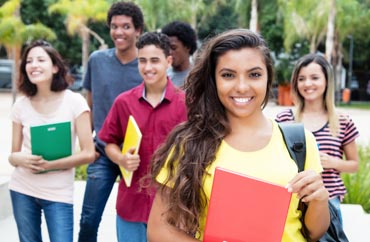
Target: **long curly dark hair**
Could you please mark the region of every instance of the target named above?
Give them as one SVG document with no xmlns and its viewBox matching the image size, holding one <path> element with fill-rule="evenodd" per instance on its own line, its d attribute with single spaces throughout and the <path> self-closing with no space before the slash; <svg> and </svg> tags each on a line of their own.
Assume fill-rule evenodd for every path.
<svg viewBox="0 0 370 242">
<path fill-rule="evenodd" d="M 152 158 L 151 177 L 153 182 L 156 182 L 156 178 L 163 167 L 169 171 L 168 178 L 164 184 L 158 184 L 158 190 L 167 201 L 169 206 L 165 215 L 168 223 L 194 236 L 198 232 L 199 224 L 199 218 L 205 214 L 205 209 L 208 202 L 203 187 L 203 179 L 207 168 L 215 159 L 216 152 L 225 136 L 230 133 L 230 128 L 224 107 L 218 98 L 215 80 L 215 70 L 219 57 L 231 50 L 239 50 L 245 48 L 254 48 L 259 50 L 264 58 L 268 73 L 267 92 L 261 108 L 264 108 L 267 103 L 273 77 L 273 65 L 269 49 L 262 37 L 255 33 L 245 29 L 238 29 L 225 32 L 209 40 L 201 50 L 196 59 L 194 66 L 185 83 L 186 97 L 186 103 L 188 111 L 188 120 L 175 128 L 169 135 L 166 141 L 155 153 Z"/>
</svg>

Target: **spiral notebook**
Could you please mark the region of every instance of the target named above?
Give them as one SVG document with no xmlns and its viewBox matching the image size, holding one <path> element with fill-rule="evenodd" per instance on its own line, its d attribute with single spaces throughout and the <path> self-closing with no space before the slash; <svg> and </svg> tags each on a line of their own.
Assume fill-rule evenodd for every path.
<svg viewBox="0 0 370 242">
<path fill-rule="evenodd" d="M 209 205 L 203 242 L 280 242 L 283 234 L 284 229 L 292 193 L 282 186 L 267 182 L 245 175 L 222 168 L 216 168 L 214 178 Z"/>
</svg>

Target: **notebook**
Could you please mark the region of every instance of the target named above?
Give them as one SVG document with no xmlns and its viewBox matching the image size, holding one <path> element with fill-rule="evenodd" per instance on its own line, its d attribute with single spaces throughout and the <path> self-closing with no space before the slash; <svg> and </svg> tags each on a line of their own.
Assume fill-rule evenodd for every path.
<svg viewBox="0 0 370 242">
<path fill-rule="evenodd" d="M 40 155 L 46 160 L 50 161 L 72 155 L 71 130 L 71 122 L 63 122 L 59 123 L 50 124 L 35 126 L 30 127 L 31 141 L 31 148 L 32 154 L 36 155 Z"/>
<path fill-rule="evenodd" d="M 142 134 L 137 123 L 132 115 L 129 116 L 129 117 L 125 135 L 122 150 L 122 154 L 125 154 L 130 148 L 135 147 L 135 154 L 137 154 L 139 149 L 142 137 Z M 120 169 L 124 180 L 127 187 L 130 187 L 133 175 L 133 172 L 131 171 L 126 170 L 124 167 L 120 166 Z"/>
<path fill-rule="evenodd" d="M 281 241 L 290 202 L 292 194 L 284 187 L 264 181 L 222 168 L 216 168 L 214 178 L 209 205 L 203 242 L 279 242 Z"/>
</svg>

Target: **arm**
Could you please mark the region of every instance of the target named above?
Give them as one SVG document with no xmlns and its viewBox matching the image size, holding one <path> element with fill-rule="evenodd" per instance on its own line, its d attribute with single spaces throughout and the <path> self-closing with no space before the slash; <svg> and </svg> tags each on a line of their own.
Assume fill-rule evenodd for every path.
<svg viewBox="0 0 370 242">
<path fill-rule="evenodd" d="M 89 107 L 91 111 L 90 114 L 90 121 L 92 125 L 92 127 L 94 127 L 93 118 L 93 113 L 92 115 L 93 110 L 92 95 L 91 91 L 87 90 L 86 96 L 86 100 Z"/>
<path fill-rule="evenodd" d="M 126 170 L 130 171 L 134 171 L 137 170 L 140 164 L 140 157 L 138 154 L 134 154 L 135 150 L 135 148 L 130 148 L 126 154 L 122 154 L 120 147 L 116 144 L 112 143 L 108 143 L 105 148 L 105 151 L 107 155 L 112 161 L 118 165 L 123 166 Z"/>
<path fill-rule="evenodd" d="M 352 141 L 344 146 L 343 149 L 344 151 L 345 159 L 340 159 L 336 157 L 331 156 L 322 152 L 320 152 L 320 157 L 321 163 L 324 168 L 333 168 L 341 172 L 344 172 L 353 173 L 358 171 L 358 159 L 359 161 L 357 145 L 355 141 Z"/>
<path fill-rule="evenodd" d="M 79 142 L 80 147 L 80 151 L 75 153 L 70 156 L 55 160 L 52 162 L 48 162 L 42 166 L 45 170 L 55 169 L 67 169 L 75 167 L 84 164 L 89 163 L 93 161 L 95 157 L 95 149 L 92 138 L 91 133 L 91 124 L 89 118 L 90 114 L 87 110 L 79 115 L 76 119 L 76 132 Z"/>
<path fill-rule="evenodd" d="M 305 170 L 305 171 L 298 173 L 290 182 L 288 186 L 288 190 L 294 193 L 297 193 L 297 197 L 301 199 L 301 201 L 306 203 L 308 205 L 304 219 L 304 222 L 307 229 L 309 238 L 313 241 L 317 241 L 327 230 L 329 226 L 330 222 L 330 216 L 328 204 L 329 194 L 322 181 L 321 175 L 312 170 Z"/>
<path fill-rule="evenodd" d="M 32 170 L 32 172 L 39 172 L 45 170 L 41 167 L 39 167 L 39 165 L 45 163 L 41 156 L 34 155 L 21 152 L 21 150 L 23 139 L 22 130 L 23 126 L 19 123 L 13 122 L 12 125 L 12 142 L 11 153 L 8 158 L 10 164 L 14 166 L 14 167 L 21 166 Z"/>
<path fill-rule="evenodd" d="M 168 202 L 165 199 L 161 194 L 161 192 L 157 192 L 150 212 L 148 223 L 147 231 L 147 235 L 148 241 L 153 242 L 170 242 L 174 241 L 181 242 L 193 242 L 200 241 L 193 238 L 182 231 L 172 226 L 166 222 L 165 213 L 167 209 Z"/>
</svg>

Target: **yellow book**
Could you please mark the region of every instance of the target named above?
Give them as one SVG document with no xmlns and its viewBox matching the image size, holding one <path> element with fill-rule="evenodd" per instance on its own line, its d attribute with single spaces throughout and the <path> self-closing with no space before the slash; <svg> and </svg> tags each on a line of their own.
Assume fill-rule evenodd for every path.
<svg viewBox="0 0 370 242">
<path fill-rule="evenodd" d="M 137 154 L 139 149 L 142 137 L 142 134 L 133 116 L 131 114 L 129 117 L 125 135 L 122 150 L 122 154 L 126 154 L 129 149 L 133 147 L 135 148 L 135 153 L 133 154 Z M 127 187 L 130 187 L 132 179 L 133 173 L 132 171 L 127 171 L 124 167 L 120 166 L 120 169 L 124 180 Z"/>
</svg>

